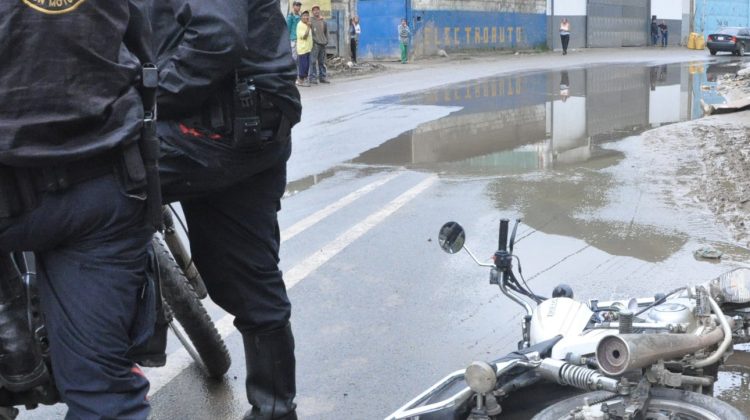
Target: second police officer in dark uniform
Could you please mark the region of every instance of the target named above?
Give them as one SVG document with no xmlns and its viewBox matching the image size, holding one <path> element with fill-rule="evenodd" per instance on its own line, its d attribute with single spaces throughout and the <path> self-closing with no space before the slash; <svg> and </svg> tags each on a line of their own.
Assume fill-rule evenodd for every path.
<svg viewBox="0 0 750 420">
<path fill-rule="evenodd" d="M 45 381 L 46 370 L 28 329 L 25 297 L 17 266 L 9 256 L 11 251 L 35 251 L 41 303 L 45 318 L 54 378 L 61 398 L 69 406 L 68 419 L 148 417 L 148 383 L 126 352 L 152 333 L 154 296 L 145 275 L 147 248 L 154 228 L 146 223 L 145 167 L 141 157 L 144 110 L 141 95 L 142 63 L 150 62 L 149 28 L 140 9 L 141 0 L 127 0 L 44 2 L 46 1 L 0 1 L 0 221 L 0 383 L 11 391 L 24 391 Z"/>
<path fill-rule="evenodd" d="M 188 223 L 192 255 L 213 300 L 235 317 L 235 325 L 243 336 L 247 368 L 246 389 L 252 408 L 245 419 L 295 419 L 295 371 L 294 342 L 289 322 L 291 307 L 278 263 L 280 242 L 277 214 L 286 183 L 286 162 L 291 152 L 290 127 L 300 120 L 301 108 L 299 94 L 294 84 L 296 76 L 286 25 L 277 0 L 148 0 L 160 71 L 158 96 L 159 110 L 158 132 L 162 149 L 160 164 L 163 191 L 166 202 L 180 200 Z"/>
</svg>

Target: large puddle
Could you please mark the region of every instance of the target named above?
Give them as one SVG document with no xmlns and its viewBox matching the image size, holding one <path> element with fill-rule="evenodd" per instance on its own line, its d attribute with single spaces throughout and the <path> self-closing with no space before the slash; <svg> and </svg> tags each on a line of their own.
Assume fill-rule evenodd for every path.
<svg viewBox="0 0 750 420">
<path fill-rule="evenodd" d="M 750 258 L 747 250 L 719 239 L 713 222 L 706 221 L 704 216 L 686 216 L 679 203 L 664 204 L 663 192 L 655 185 L 645 185 L 639 170 L 648 170 L 649 158 L 658 166 L 670 165 L 669 159 L 640 156 L 649 152 L 641 147 L 638 137 L 642 132 L 660 126 L 702 117 L 704 105 L 726 102 L 716 89 L 723 75 L 740 69 L 737 60 L 708 64 L 675 64 L 654 66 L 610 65 L 482 79 L 417 93 L 383 98 L 383 103 L 461 107 L 448 116 L 422 125 L 362 154 L 349 163 L 370 166 L 396 166 L 438 173 L 448 178 L 465 179 L 488 178 L 488 198 L 500 209 L 514 209 L 532 229 L 555 235 L 578 238 L 610 255 L 631 257 L 651 263 L 685 263 L 686 257 L 675 257 L 696 244 L 696 237 L 726 252 L 725 262 L 735 261 L 740 264 Z M 739 346 L 720 373 L 715 389 L 716 396 L 750 414 L 750 346 Z"/>
<path fill-rule="evenodd" d="M 618 154 L 600 148 L 601 143 L 622 139 L 661 125 L 697 118 L 703 115 L 701 103 L 713 104 L 725 101 L 716 91 L 716 84 L 721 75 L 738 71 L 737 62 L 710 64 L 674 64 L 654 66 L 632 65 L 609 65 L 481 79 L 416 93 L 383 98 L 380 102 L 409 105 L 455 106 L 462 108 L 446 117 L 422 125 L 360 155 L 352 163 L 379 165 L 395 165 L 446 173 L 469 175 L 493 175 L 532 171 L 585 161 L 611 158 Z"/>
<path fill-rule="evenodd" d="M 734 354 L 728 359 L 718 375 L 718 379 L 714 387 L 714 395 L 740 409 L 745 413 L 750 413 L 750 345 L 744 344 L 735 346 Z"/>
</svg>

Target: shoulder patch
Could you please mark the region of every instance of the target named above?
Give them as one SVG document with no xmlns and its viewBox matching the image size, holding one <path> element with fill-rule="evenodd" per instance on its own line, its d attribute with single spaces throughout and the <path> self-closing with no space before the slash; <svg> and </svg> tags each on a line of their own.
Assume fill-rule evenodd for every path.
<svg viewBox="0 0 750 420">
<path fill-rule="evenodd" d="M 33 9 L 46 14 L 62 14 L 72 12 L 82 4 L 86 0 L 20 0 L 26 5 Z"/>
</svg>

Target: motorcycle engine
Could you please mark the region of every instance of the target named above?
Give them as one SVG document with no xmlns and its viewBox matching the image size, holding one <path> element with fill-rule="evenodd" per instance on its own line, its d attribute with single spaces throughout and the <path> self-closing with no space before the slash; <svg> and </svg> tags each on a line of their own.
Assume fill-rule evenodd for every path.
<svg viewBox="0 0 750 420">
<path fill-rule="evenodd" d="M 694 331 L 697 325 L 695 314 L 695 301 L 688 298 L 671 299 L 666 302 L 651 309 L 644 314 L 644 321 L 651 323 L 657 323 L 671 325 L 680 328 L 680 332 L 690 332 Z"/>
</svg>

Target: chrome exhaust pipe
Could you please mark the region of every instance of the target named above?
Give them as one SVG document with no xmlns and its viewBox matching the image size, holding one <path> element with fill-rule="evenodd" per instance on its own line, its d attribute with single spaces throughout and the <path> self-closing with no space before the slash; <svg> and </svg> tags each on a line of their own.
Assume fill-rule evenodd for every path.
<svg viewBox="0 0 750 420">
<path fill-rule="evenodd" d="M 618 376 L 630 370 L 642 368 L 661 360 L 670 360 L 678 358 L 716 344 L 724 338 L 723 328 L 717 327 L 710 332 L 700 336 L 689 334 L 625 334 L 608 336 L 601 339 L 597 346 L 596 357 L 601 371 L 610 376 Z"/>
</svg>

